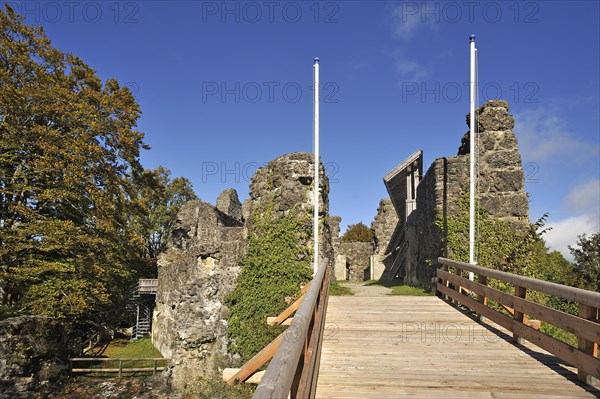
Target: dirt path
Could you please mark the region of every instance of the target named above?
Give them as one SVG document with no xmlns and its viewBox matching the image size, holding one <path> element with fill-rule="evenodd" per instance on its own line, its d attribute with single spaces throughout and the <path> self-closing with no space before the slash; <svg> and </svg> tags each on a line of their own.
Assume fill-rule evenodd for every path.
<svg viewBox="0 0 600 399">
<path fill-rule="evenodd" d="M 391 293 L 391 289 L 383 286 L 377 285 L 367 285 L 364 283 L 356 283 L 340 282 L 339 284 L 350 289 L 354 294 L 354 296 L 365 297 L 374 297 L 385 296 Z"/>
</svg>

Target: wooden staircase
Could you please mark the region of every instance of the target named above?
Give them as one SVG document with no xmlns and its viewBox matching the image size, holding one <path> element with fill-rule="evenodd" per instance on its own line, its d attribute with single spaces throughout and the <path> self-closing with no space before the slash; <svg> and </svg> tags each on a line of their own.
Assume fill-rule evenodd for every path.
<svg viewBox="0 0 600 399">
<path fill-rule="evenodd" d="M 155 296 L 157 292 L 158 283 L 158 279 L 140 279 L 137 283 L 133 285 L 130 291 L 130 299 L 126 307 L 135 317 L 135 322 L 132 333 L 131 339 L 136 340 L 150 333 L 152 326 L 152 313 L 155 302 Z"/>
</svg>

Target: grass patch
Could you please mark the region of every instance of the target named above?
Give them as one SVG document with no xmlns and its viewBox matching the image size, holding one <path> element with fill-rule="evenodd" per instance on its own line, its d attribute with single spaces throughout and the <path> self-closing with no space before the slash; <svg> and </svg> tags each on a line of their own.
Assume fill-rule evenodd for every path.
<svg viewBox="0 0 600 399">
<path fill-rule="evenodd" d="M 115 339 L 103 349 L 100 355 L 95 355 L 90 357 L 115 358 L 160 358 L 164 357 L 160 353 L 152 344 L 150 338 L 144 338 L 132 341 L 126 339 Z M 154 366 L 154 361 L 123 361 L 123 377 L 143 377 L 152 375 L 152 371 L 144 372 L 139 371 L 135 372 L 127 371 L 127 368 L 148 368 Z M 95 362 L 94 361 L 77 363 L 75 368 L 119 368 L 119 361 L 111 361 Z M 91 372 L 85 376 L 113 378 L 116 373 L 95 373 Z M 157 362 L 158 368 L 167 364 L 167 360 Z"/>
<path fill-rule="evenodd" d="M 429 296 L 433 295 L 433 294 L 420 287 L 415 287 L 404 285 L 398 286 L 392 286 L 391 291 L 389 295 L 414 296 Z"/>
<path fill-rule="evenodd" d="M 330 284 L 329 295 L 334 296 L 347 296 L 354 295 L 354 294 L 350 288 L 339 285 L 337 282 L 333 282 Z"/>
<path fill-rule="evenodd" d="M 113 340 L 108 346 L 103 354 L 104 357 L 127 358 L 162 358 L 162 356 L 158 350 L 153 346 L 150 338 L 143 338 L 138 340 L 118 339 Z"/>
<path fill-rule="evenodd" d="M 371 286 L 376 285 L 385 287 L 390 288 L 398 286 L 403 286 L 404 284 L 403 280 L 401 279 L 395 279 L 393 280 L 369 280 L 364 282 L 365 287 L 366 286 Z"/>
</svg>

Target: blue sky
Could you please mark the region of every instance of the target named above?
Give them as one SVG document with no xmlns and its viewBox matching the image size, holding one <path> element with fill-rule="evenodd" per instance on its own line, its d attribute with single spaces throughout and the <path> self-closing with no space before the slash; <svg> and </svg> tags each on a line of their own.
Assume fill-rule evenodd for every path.
<svg viewBox="0 0 600 399">
<path fill-rule="evenodd" d="M 42 25 L 57 48 L 79 55 L 105 79 L 113 76 L 133 90 L 144 114 L 138 123 L 152 149 L 142 154 L 143 164 L 151 169 L 161 164 L 172 170 L 174 176 L 187 176 L 200 198 L 213 203 L 220 192 L 229 187 L 236 188 L 242 200 L 248 197 L 248 180 L 257 167 L 287 152 L 312 151 L 312 58 L 321 58 L 321 154 L 331 180 L 330 214 L 343 216 L 342 225 L 373 220 L 379 200 L 387 195 L 381 178 L 412 152 L 422 148 L 427 166 L 437 157 L 455 155 L 462 135 L 468 130 L 464 116 L 468 112 L 469 34 L 476 33 L 479 56 L 480 99 L 501 98 L 510 102 L 527 177 L 526 190 L 531 194 L 530 217 L 534 221 L 547 211 L 554 230 L 545 237 L 551 246 L 564 252 L 578 234 L 600 230 L 600 3 L 596 1 L 488 1 L 474 2 L 330 1 L 228 1 L 99 1 L 55 2 L 11 1 L 14 8 L 26 16 L 28 23 Z"/>
</svg>

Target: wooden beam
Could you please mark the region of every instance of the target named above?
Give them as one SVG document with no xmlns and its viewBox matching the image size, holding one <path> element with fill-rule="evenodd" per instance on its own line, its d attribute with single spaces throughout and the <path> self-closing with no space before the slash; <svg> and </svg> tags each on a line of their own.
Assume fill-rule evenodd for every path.
<svg viewBox="0 0 600 399">
<path fill-rule="evenodd" d="M 291 317 L 286 319 L 278 325 L 285 326 L 289 326 L 293 320 L 293 317 Z M 277 324 L 274 324 L 277 317 L 267 317 L 267 325 L 270 325 L 273 326 Z"/>
<path fill-rule="evenodd" d="M 134 368 L 122 367 L 121 369 L 117 368 L 75 368 L 70 371 L 73 373 L 117 373 L 121 370 L 122 373 L 131 372 L 153 372 L 155 369 L 152 367 L 146 367 Z M 157 367 L 156 370 L 162 371 L 166 367 Z"/>
<path fill-rule="evenodd" d="M 256 372 L 259 368 L 272 358 L 282 342 L 285 335 L 288 330 L 286 330 L 277 337 L 257 354 L 242 366 L 237 373 L 232 376 L 226 381 L 228 385 L 233 386 L 245 381 L 250 376 Z"/>
<path fill-rule="evenodd" d="M 244 382 L 246 383 L 253 384 L 259 384 L 261 381 L 265 373 L 264 369 L 263 371 L 258 371 L 249 376 Z M 240 370 L 239 368 L 225 368 L 223 371 L 223 381 L 227 381 L 237 374 Z"/>
<path fill-rule="evenodd" d="M 300 306 L 305 296 L 304 292 L 295 302 L 283 311 L 273 320 L 269 323 L 269 318 L 267 318 L 267 324 L 274 326 L 280 325 L 283 321 L 289 318 Z"/>
</svg>

